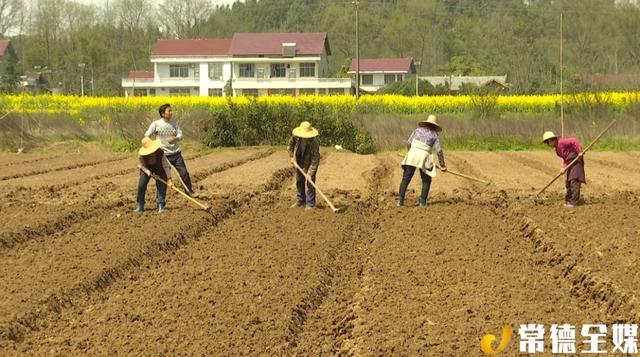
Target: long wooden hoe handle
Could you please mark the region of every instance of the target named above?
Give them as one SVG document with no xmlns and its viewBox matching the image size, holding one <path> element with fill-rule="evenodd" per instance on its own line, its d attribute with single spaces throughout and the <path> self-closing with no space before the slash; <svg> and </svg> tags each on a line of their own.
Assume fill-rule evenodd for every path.
<svg viewBox="0 0 640 357">
<path fill-rule="evenodd" d="M 320 195 L 323 198 L 333 211 L 334 213 L 339 211 L 330 201 L 325 195 L 316 185 L 307 174 L 297 163 L 294 159 L 293 161 L 292 161 L 296 169 L 304 176 L 308 183 L 312 185 Z"/>
<path fill-rule="evenodd" d="M 449 173 L 453 175 L 468 179 L 474 181 L 482 183 L 486 185 L 487 185 L 491 184 L 487 181 L 471 176 L 467 175 L 454 171 L 447 169 L 446 173 Z M 442 169 L 438 164 L 438 169 L 442 170 Z"/>
<path fill-rule="evenodd" d="M 159 177 L 155 174 L 149 171 L 142 168 L 142 166 L 138 165 L 139 168 L 148 175 L 157 180 L 165 184 L 184 197 L 200 207 L 201 208 L 207 211 L 210 207 L 201 203 L 188 195 L 173 185 L 169 185 L 168 182 Z"/>
<path fill-rule="evenodd" d="M 613 120 L 596 138 L 592 140 L 590 144 L 580 153 L 582 154 L 577 157 L 558 174 L 543 188 L 536 195 L 540 195 L 571 167 L 573 165 L 600 139 L 616 122 L 616 120 Z"/>
<path fill-rule="evenodd" d="M 447 169 L 448 170 L 444 173 L 447 173 L 467 179 L 485 184 L 485 185 L 489 185 L 491 183 L 484 180 L 471 176 Z M 439 169 L 442 170 L 442 168 L 438 165 L 435 166 Z M 399 153 L 398 154 L 398 155 L 403 157 L 405 156 Z"/>
</svg>

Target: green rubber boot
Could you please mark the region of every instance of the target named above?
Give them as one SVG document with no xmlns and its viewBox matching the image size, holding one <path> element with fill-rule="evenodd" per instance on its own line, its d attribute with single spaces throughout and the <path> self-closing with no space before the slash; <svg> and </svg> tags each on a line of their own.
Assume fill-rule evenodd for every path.
<svg viewBox="0 0 640 357">
<path fill-rule="evenodd" d="M 427 199 L 419 198 L 418 203 L 419 206 L 422 207 L 427 206 L 428 204 L 428 203 Z"/>
<path fill-rule="evenodd" d="M 159 203 L 158 206 L 158 213 L 162 213 L 166 211 L 165 203 Z"/>
<path fill-rule="evenodd" d="M 135 209 L 134 212 L 138 214 L 139 214 L 143 213 L 144 209 L 144 205 L 142 204 L 137 204 Z"/>
<path fill-rule="evenodd" d="M 404 206 L 404 197 L 398 196 L 396 199 L 396 205 L 400 207 L 403 206 Z"/>
</svg>

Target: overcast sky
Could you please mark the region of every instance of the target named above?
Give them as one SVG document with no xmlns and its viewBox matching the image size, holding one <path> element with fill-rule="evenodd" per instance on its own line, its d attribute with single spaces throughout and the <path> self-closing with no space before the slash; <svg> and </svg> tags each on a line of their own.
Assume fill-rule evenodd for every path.
<svg viewBox="0 0 640 357">
<path fill-rule="evenodd" d="M 74 0 L 77 2 L 88 4 L 102 5 L 106 3 L 108 1 L 106 0 Z M 238 0 L 211 0 L 209 1 L 215 5 L 220 5 L 231 4 Z M 161 0 L 150 0 L 153 4 L 158 4 L 164 1 Z"/>
</svg>

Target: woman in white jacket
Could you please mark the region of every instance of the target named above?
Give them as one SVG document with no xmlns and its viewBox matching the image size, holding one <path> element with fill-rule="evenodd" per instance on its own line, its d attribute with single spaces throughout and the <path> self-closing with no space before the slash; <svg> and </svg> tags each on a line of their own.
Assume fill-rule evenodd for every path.
<svg viewBox="0 0 640 357">
<path fill-rule="evenodd" d="M 398 206 L 404 206 L 405 194 L 408 186 L 417 168 L 420 169 L 420 173 L 422 181 L 422 188 L 420 197 L 418 203 L 421 206 L 427 206 L 427 198 L 430 188 L 432 177 L 436 175 L 436 169 L 433 158 L 432 151 L 434 147 L 436 149 L 441 169 L 443 172 L 447 170 L 445 164 L 444 157 L 439 138 L 439 134 L 442 130 L 434 115 L 429 115 L 428 119 L 420 122 L 407 141 L 407 146 L 409 150 L 401 164 L 404 172 L 399 190 L 399 194 L 396 200 Z"/>
</svg>

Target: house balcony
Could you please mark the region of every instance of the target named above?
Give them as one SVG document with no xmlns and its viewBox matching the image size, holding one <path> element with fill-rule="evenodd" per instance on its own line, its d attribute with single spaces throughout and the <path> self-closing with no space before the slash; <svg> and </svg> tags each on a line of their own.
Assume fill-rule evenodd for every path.
<svg viewBox="0 0 640 357">
<path fill-rule="evenodd" d="M 283 78 L 277 77 L 279 78 L 233 78 L 233 85 L 234 89 L 274 89 L 307 88 L 311 89 L 320 88 L 351 88 L 352 84 L 352 80 L 349 78 L 317 78 L 313 77 L 309 78 L 294 78 L 296 77 Z"/>
<path fill-rule="evenodd" d="M 147 87 L 154 88 L 165 87 L 169 88 L 176 87 L 200 87 L 202 83 L 198 80 L 193 78 L 160 78 L 157 82 L 153 79 L 147 78 L 138 78 L 134 79 L 130 78 L 123 78 L 121 83 L 122 87 L 128 88 L 133 87 Z"/>
</svg>

